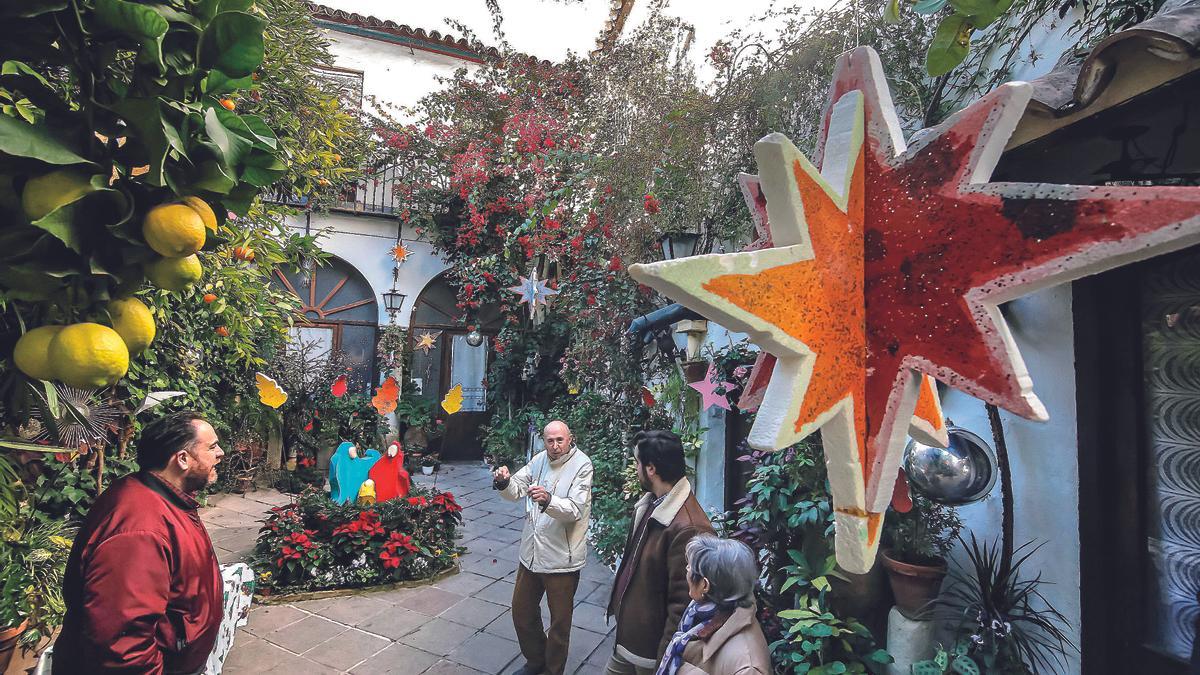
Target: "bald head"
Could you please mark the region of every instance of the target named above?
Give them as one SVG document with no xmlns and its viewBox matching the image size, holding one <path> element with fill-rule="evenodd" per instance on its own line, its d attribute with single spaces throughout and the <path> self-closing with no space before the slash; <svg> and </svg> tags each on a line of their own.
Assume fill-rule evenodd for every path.
<svg viewBox="0 0 1200 675">
<path fill-rule="evenodd" d="M 548 456 L 552 460 L 556 460 L 563 456 L 570 449 L 573 439 L 570 430 L 566 424 L 559 420 L 553 420 L 544 428 L 543 439 Z"/>
</svg>

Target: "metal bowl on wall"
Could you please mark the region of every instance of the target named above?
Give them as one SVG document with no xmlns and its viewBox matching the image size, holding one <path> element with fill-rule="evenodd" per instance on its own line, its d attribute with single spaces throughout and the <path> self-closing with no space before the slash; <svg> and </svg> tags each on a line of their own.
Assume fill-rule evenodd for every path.
<svg viewBox="0 0 1200 675">
<path fill-rule="evenodd" d="M 982 438 L 971 432 L 958 427 L 950 427 L 948 431 L 949 439 L 948 448 L 939 448 L 911 440 L 905 450 L 904 467 L 910 487 L 936 503 L 954 506 L 975 502 L 987 496 L 995 485 L 999 473 L 997 459 L 993 450 Z"/>
</svg>

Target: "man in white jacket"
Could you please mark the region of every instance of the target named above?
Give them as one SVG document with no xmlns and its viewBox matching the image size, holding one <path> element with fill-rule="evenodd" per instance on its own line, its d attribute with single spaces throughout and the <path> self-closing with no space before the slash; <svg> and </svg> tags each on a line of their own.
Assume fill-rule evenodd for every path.
<svg viewBox="0 0 1200 675">
<path fill-rule="evenodd" d="M 511 611 L 515 630 L 526 664 L 512 675 L 563 675 L 567 658 L 575 595 L 581 571 L 587 560 L 587 533 L 592 493 L 593 468 L 590 459 L 574 445 L 570 430 L 564 422 L 556 420 L 546 425 L 543 435 L 545 449 L 511 477 L 506 466 L 494 472 L 494 486 L 508 500 L 525 500 L 526 513 Z M 550 628 L 544 631 L 539 604 L 544 594 L 547 598 L 550 615 Z"/>
</svg>

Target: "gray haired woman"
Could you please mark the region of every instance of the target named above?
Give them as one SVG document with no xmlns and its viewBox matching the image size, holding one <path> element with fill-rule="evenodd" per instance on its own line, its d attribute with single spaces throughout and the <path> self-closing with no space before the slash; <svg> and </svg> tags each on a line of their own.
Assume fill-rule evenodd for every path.
<svg viewBox="0 0 1200 675">
<path fill-rule="evenodd" d="M 687 577 L 691 602 L 665 652 L 655 675 L 770 675 L 772 670 L 767 642 L 755 616 L 754 588 L 758 577 L 758 568 L 753 551 L 743 542 L 705 534 L 694 537 L 686 546 Z"/>
</svg>

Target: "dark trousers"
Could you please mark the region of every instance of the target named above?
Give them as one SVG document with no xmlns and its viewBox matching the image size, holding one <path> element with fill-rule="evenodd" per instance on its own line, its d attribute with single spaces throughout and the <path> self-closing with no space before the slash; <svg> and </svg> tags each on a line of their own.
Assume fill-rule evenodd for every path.
<svg viewBox="0 0 1200 675">
<path fill-rule="evenodd" d="M 519 563 L 512 601 L 512 617 L 522 654 L 529 666 L 551 675 L 563 675 L 567 660 L 575 593 L 579 582 L 580 572 L 545 574 L 532 572 Z M 547 597 L 550 615 L 550 626 L 547 632 L 543 627 L 540 604 L 543 594 Z"/>
</svg>

